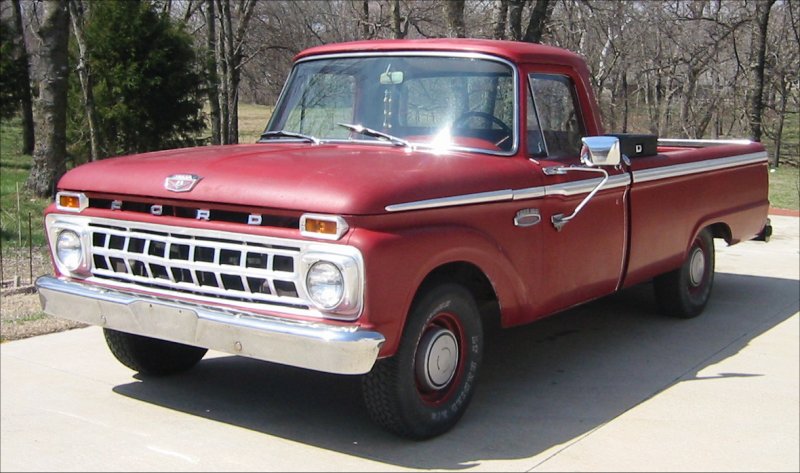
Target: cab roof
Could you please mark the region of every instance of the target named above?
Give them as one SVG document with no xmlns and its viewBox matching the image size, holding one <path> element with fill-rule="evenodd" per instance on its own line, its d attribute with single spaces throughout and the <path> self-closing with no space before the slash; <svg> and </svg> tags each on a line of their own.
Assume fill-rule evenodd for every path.
<svg viewBox="0 0 800 473">
<path fill-rule="evenodd" d="M 295 56 L 295 61 L 318 55 L 358 53 L 399 52 L 451 52 L 480 53 L 504 58 L 514 63 L 539 63 L 564 65 L 579 69 L 585 68 L 585 62 L 582 57 L 568 50 L 551 46 L 524 42 L 481 39 L 443 38 L 437 39 L 369 40 L 327 44 L 306 49 Z"/>
</svg>

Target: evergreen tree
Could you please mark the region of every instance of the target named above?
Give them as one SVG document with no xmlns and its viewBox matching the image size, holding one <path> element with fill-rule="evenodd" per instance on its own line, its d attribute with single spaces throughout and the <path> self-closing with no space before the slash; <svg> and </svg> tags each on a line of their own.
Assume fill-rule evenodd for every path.
<svg viewBox="0 0 800 473">
<path fill-rule="evenodd" d="M 19 109 L 24 87 L 29 87 L 23 63 L 19 60 L 20 56 L 17 46 L 14 41 L 12 28 L 4 19 L 0 23 L 0 118 L 8 118 L 16 114 Z"/>
<path fill-rule="evenodd" d="M 101 157 L 171 148 L 195 144 L 198 132 L 203 129 L 202 110 L 203 78 L 200 72 L 201 66 L 193 49 L 191 37 L 166 15 L 158 13 L 151 1 L 105 0 L 91 2 L 85 29 L 85 37 L 89 63 L 93 76 L 93 95 L 96 108 Z M 82 108 L 72 107 L 72 123 L 85 123 L 86 119 Z M 79 103 L 81 99 L 73 97 L 72 103 Z M 73 94 L 81 92 L 74 87 Z"/>
</svg>

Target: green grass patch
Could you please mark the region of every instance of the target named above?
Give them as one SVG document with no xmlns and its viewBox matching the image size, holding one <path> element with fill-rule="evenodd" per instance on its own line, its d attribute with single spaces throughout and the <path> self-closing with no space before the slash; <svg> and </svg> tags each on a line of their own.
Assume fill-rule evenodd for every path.
<svg viewBox="0 0 800 473">
<path fill-rule="evenodd" d="M 36 198 L 25 190 L 25 183 L 29 175 L 33 157 L 24 155 L 20 152 L 22 145 L 22 129 L 19 119 L 14 119 L 0 121 L 0 229 L 3 248 L 14 247 L 27 247 L 29 238 L 29 216 L 30 214 L 31 239 L 34 246 L 45 245 L 44 231 L 42 219 L 43 211 L 50 202 L 49 198 Z"/>
<path fill-rule="evenodd" d="M 800 210 L 800 168 L 790 165 L 783 165 L 778 168 L 770 170 L 769 179 L 770 184 L 769 197 L 771 206 L 778 208 L 796 210 Z"/>
</svg>

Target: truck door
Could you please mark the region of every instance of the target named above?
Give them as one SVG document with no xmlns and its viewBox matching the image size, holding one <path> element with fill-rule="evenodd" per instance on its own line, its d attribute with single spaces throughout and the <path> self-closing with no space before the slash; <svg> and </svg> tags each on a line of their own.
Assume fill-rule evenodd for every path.
<svg viewBox="0 0 800 473">
<path fill-rule="evenodd" d="M 574 83 L 567 75 L 533 73 L 528 75 L 526 118 L 528 158 L 542 169 L 545 194 L 541 209 L 543 245 L 541 280 L 532 282 L 536 290 L 535 303 L 539 309 L 549 312 L 558 310 L 614 292 L 618 288 L 622 276 L 626 252 L 627 206 L 626 200 L 630 181 L 628 172 L 620 167 L 603 167 L 609 176 L 600 189 L 584 204 L 579 213 L 562 225 L 558 224 L 560 219 L 570 216 L 605 177 L 597 167 L 587 170 L 587 166 L 581 163 L 581 138 L 587 134 Z"/>
</svg>

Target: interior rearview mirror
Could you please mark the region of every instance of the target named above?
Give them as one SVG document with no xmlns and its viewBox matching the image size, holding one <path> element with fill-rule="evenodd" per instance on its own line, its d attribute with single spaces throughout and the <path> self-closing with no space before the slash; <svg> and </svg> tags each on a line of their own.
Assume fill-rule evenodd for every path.
<svg viewBox="0 0 800 473">
<path fill-rule="evenodd" d="M 401 71 L 396 71 L 392 72 L 385 72 L 380 74 L 380 85 L 398 85 L 403 83 L 404 77 L 404 73 Z"/>
<path fill-rule="evenodd" d="M 589 166 L 616 166 L 620 164 L 621 156 L 619 141 L 617 137 L 602 136 L 582 137 L 583 147 L 581 154 L 581 158 L 584 163 Z"/>
</svg>

